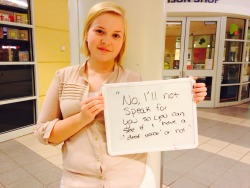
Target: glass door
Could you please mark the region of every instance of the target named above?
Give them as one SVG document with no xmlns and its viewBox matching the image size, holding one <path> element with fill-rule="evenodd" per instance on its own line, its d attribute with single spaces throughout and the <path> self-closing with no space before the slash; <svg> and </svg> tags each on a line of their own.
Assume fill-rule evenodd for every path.
<svg viewBox="0 0 250 188">
<path fill-rule="evenodd" d="M 201 17 L 197 18 L 187 18 L 186 24 L 185 47 L 184 54 L 183 77 L 186 77 L 190 75 L 194 76 L 198 76 L 197 82 L 202 82 L 206 84 L 208 90 L 207 93 L 208 93 L 205 99 L 206 100 L 198 105 L 201 107 L 214 107 L 215 103 L 216 77 L 218 61 L 218 54 L 220 26 L 220 18 L 204 18 Z"/>
<path fill-rule="evenodd" d="M 163 70 L 163 79 L 181 78 L 182 76 L 183 62 L 184 44 L 185 34 L 185 30 L 186 18 L 180 17 L 182 18 L 178 18 L 174 17 L 176 18 L 167 18 L 166 25 L 165 47 L 164 65 Z"/>
<path fill-rule="evenodd" d="M 249 56 L 250 48 L 249 50 L 250 42 L 250 33 L 249 20 L 245 19 L 229 17 L 222 17 L 222 31 L 221 37 L 220 48 L 223 53 L 220 53 L 220 71 L 221 80 L 217 80 L 217 85 L 219 86 L 220 92 L 216 97 L 216 105 L 220 107 L 225 106 L 230 106 L 249 101 L 250 97 L 250 63 Z"/>
<path fill-rule="evenodd" d="M 164 64 L 163 75 L 163 79 L 169 79 L 185 77 L 191 76 L 197 76 L 198 78 L 197 82 L 204 82 L 208 88 L 207 95 L 204 102 L 197 105 L 200 107 L 214 107 L 215 105 L 216 76 L 217 72 L 219 39 L 221 18 L 217 18 L 213 17 L 209 18 L 195 17 L 172 17 L 167 18 L 166 25 L 165 50 Z"/>
</svg>

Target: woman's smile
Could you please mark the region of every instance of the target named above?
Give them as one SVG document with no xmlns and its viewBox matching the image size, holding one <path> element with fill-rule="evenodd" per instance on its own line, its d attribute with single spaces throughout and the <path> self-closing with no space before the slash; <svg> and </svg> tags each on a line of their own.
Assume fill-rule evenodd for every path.
<svg viewBox="0 0 250 188">
<path fill-rule="evenodd" d="M 101 50 L 100 51 L 106 52 L 110 52 L 112 51 L 104 47 L 97 47 L 97 49 Z"/>
</svg>

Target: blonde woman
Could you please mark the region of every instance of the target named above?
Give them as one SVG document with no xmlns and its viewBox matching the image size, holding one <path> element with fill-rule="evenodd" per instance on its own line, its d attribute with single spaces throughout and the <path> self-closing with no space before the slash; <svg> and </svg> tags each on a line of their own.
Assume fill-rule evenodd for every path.
<svg viewBox="0 0 250 188">
<path fill-rule="evenodd" d="M 123 8 L 114 3 L 108 2 L 103 2 L 95 5 L 91 8 L 85 22 L 83 33 L 83 45 L 81 50 L 88 58 L 84 64 L 72 66 L 57 71 L 56 75 L 47 92 L 35 130 L 35 134 L 42 143 L 55 145 L 62 143 L 63 167 L 62 187 L 67 188 L 83 187 L 90 188 L 95 187 L 118 188 L 137 188 L 141 186 L 145 173 L 147 153 L 116 156 L 115 157 L 108 155 L 107 151 L 105 127 L 103 111 L 104 107 L 103 98 L 100 91 L 103 84 L 108 83 L 128 82 L 141 81 L 140 75 L 127 69 L 122 68 L 122 62 L 126 46 L 126 27 L 125 12 Z M 206 87 L 201 83 L 195 85 L 194 92 L 194 100 L 199 101 L 203 101 L 206 94 Z"/>
</svg>

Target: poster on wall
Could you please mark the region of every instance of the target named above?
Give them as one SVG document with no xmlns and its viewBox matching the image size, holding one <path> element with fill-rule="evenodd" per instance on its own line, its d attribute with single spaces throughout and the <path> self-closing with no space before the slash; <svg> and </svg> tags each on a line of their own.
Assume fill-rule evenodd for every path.
<svg viewBox="0 0 250 188">
<path fill-rule="evenodd" d="M 206 54 L 206 48 L 194 48 L 194 64 L 205 64 Z"/>
</svg>

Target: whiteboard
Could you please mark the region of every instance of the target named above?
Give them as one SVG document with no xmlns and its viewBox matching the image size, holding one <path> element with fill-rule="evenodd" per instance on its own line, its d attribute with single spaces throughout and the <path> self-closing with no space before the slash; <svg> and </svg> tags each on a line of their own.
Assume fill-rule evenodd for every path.
<svg viewBox="0 0 250 188">
<path fill-rule="evenodd" d="M 102 92 L 104 97 L 104 110 L 106 134 L 108 153 L 113 156 L 118 155 L 172 150 L 187 149 L 191 149 L 197 147 L 198 143 L 197 118 L 196 104 L 193 100 L 192 90 L 194 82 L 193 78 L 180 78 L 178 79 L 164 80 L 122 83 L 105 84 L 102 88 Z"/>
</svg>

